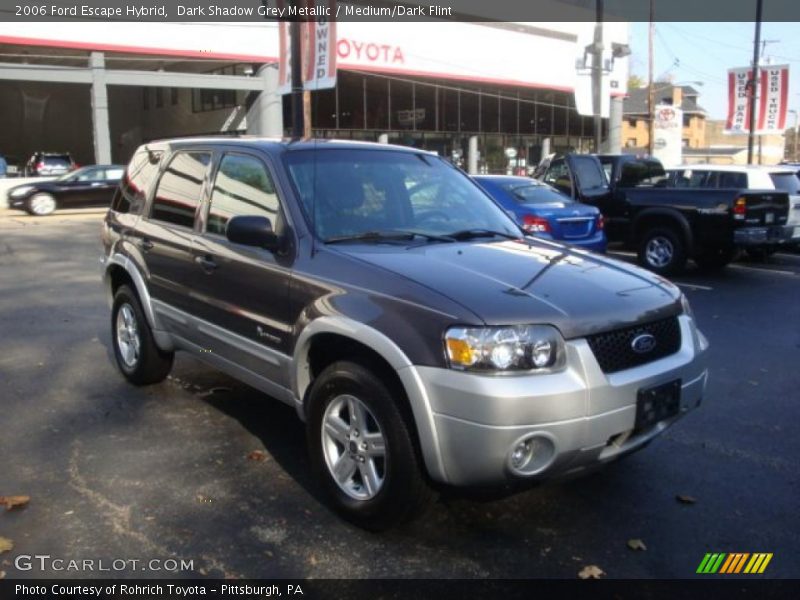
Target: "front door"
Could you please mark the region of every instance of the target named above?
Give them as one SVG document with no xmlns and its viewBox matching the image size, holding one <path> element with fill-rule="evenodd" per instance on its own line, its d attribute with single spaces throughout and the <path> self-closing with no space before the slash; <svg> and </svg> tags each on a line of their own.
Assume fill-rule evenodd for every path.
<svg viewBox="0 0 800 600">
<path fill-rule="evenodd" d="M 293 244 L 286 245 L 293 250 L 272 252 L 262 248 L 231 243 L 225 236 L 226 225 L 233 216 L 259 216 L 269 218 L 273 231 L 282 236 L 290 236 L 272 174 L 265 161 L 259 155 L 234 151 L 222 153 L 200 227 L 202 232 L 195 241 L 193 252 L 194 272 L 192 287 L 197 296 L 197 315 L 207 323 L 199 325 L 199 332 L 208 350 L 283 387 L 288 387 L 289 381 L 286 365 L 291 346 L 292 324 L 288 322 L 288 297 L 294 257 Z"/>
</svg>

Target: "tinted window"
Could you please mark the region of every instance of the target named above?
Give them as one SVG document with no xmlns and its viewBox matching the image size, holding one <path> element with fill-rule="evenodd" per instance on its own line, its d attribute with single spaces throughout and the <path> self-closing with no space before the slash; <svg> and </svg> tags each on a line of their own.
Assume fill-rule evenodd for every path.
<svg viewBox="0 0 800 600">
<path fill-rule="evenodd" d="M 544 178 L 545 183 L 552 185 L 556 185 L 565 188 L 571 188 L 571 183 L 569 173 L 566 163 L 562 160 L 553 161 Z"/>
<path fill-rule="evenodd" d="M 39 160 L 46 165 L 52 167 L 70 167 L 72 163 L 71 159 L 67 156 L 58 156 L 46 155 Z"/>
<path fill-rule="evenodd" d="M 742 189 L 748 187 L 747 182 L 747 176 L 745 173 L 727 172 L 719 172 L 718 187 L 723 188 L 737 188 Z"/>
<path fill-rule="evenodd" d="M 158 173 L 158 167 L 163 153 L 159 151 L 142 151 L 135 154 L 129 165 L 118 189 L 112 201 L 112 210 L 122 213 L 139 212 L 145 203 L 147 192 Z"/>
<path fill-rule="evenodd" d="M 207 167 L 210 162 L 210 154 L 205 152 L 178 152 L 171 160 L 169 165 L 159 181 L 150 218 L 189 228 L 193 227 L 196 209 L 201 199 L 203 181 Z"/>
<path fill-rule="evenodd" d="M 650 187 L 658 185 L 666 185 L 666 180 L 667 176 L 660 162 L 643 160 L 636 160 L 624 164 L 620 170 L 619 185 L 623 187 L 633 187 L 637 186 L 646 187 Z"/>
<path fill-rule="evenodd" d="M 770 173 L 770 177 L 776 189 L 792 195 L 800 194 L 800 179 L 793 173 L 788 172 L 786 173 Z"/>
<path fill-rule="evenodd" d="M 273 182 L 266 168 L 258 159 L 246 155 L 227 154 L 222 160 L 214 185 L 206 230 L 210 233 L 224 235 L 227 223 L 231 217 L 239 215 L 260 216 L 266 217 L 270 220 L 273 230 L 277 230 L 276 221 L 279 205 Z"/>
<path fill-rule="evenodd" d="M 584 190 L 607 187 L 607 179 L 604 171 L 597 160 L 587 157 L 579 157 L 575 156 L 573 160 L 576 178 L 579 183 L 580 188 Z"/>
<path fill-rule="evenodd" d="M 105 173 L 103 169 L 87 169 L 80 171 L 76 174 L 75 179 L 82 182 L 100 181 L 104 180 L 104 175 Z"/>
<path fill-rule="evenodd" d="M 285 158 L 292 181 L 319 236 L 325 239 L 374 231 L 411 230 L 431 234 L 446 234 L 468 229 L 489 229 L 519 235 L 519 229 L 501 209 L 468 177 L 438 157 L 422 154 L 384 150 L 343 150 L 289 151 Z"/>
<path fill-rule="evenodd" d="M 691 188 L 716 188 L 717 172 L 691 169 L 682 171 L 678 171 L 675 176 L 674 184 L 676 187 Z"/>
<path fill-rule="evenodd" d="M 510 193 L 518 202 L 528 204 L 572 203 L 571 199 L 553 189 L 548 186 L 523 184 L 504 184 L 500 186 Z"/>
</svg>

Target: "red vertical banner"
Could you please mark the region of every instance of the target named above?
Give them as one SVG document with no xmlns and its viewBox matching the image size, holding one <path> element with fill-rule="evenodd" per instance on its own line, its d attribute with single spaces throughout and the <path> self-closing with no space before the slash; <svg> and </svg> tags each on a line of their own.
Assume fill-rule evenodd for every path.
<svg viewBox="0 0 800 600">
<path fill-rule="evenodd" d="M 760 71 L 760 101 L 759 105 L 760 109 L 758 124 L 756 134 L 779 134 L 784 132 L 788 105 L 788 65 L 767 65 Z"/>
<path fill-rule="evenodd" d="M 728 73 L 728 98 L 729 102 L 728 109 L 728 117 L 726 125 L 726 133 L 746 133 L 749 129 L 750 107 L 750 92 L 748 84 L 753 72 L 748 68 L 738 68 L 736 69 L 730 69 Z"/>
<path fill-rule="evenodd" d="M 304 64 L 304 90 L 317 90 L 335 87 L 336 83 L 337 61 L 337 53 L 336 46 L 337 40 L 335 16 L 336 12 L 336 0 L 304 0 L 310 18 L 305 27 L 303 56 Z"/>
<path fill-rule="evenodd" d="M 752 71 L 749 67 L 730 69 L 728 73 L 728 109 L 725 133 L 748 133 L 750 129 L 750 98 L 753 93 L 757 93 L 755 134 L 779 134 L 785 130 L 788 101 L 789 71 L 788 65 L 766 65 L 760 69 L 757 90 L 751 89 Z"/>
<path fill-rule="evenodd" d="M 289 22 L 284 20 L 279 20 L 279 58 L 278 81 L 278 93 L 284 95 L 291 92 L 291 40 Z M 276 0 L 276 7 L 282 10 L 286 8 L 286 4 L 285 0 Z"/>
</svg>

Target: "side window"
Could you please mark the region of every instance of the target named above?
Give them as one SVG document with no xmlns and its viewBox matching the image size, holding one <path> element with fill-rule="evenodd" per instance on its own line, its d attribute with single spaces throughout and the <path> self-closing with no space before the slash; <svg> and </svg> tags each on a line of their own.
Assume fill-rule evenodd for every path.
<svg viewBox="0 0 800 600">
<path fill-rule="evenodd" d="M 725 172 L 719 172 L 719 182 L 718 187 L 723 188 L 738 188 L 740 189 L 747 188 L 747 176 L 745 173 Z"/>
<path fill-rule="evenodd" d="M 214 183 L 206 229 L 208 233 L 224 235 L 227 224 L 231 217 L 241 215 L 268 217 L 273 229 L 277 230 L 277 218 L 279 214 L 279 203 L 273 182 L 263 163 L 256 158 L 246 155 L 226 154 L 222 160 Z"/>
<path fill-rule="evenodd" d="M 109 181 L 118 180 L 122 177 L 124 170 L 119 168 L 113 168 L 105 170 L 105 180 Z"/>
<path fill-rule="evenodd" d="M 174 155 L 159 181 L 150 216 L 153 219 L 189 228 L 193 228 L 196 209 L 200 202 L 203 182 L 207 168 L 210 162 L 210 152 L 189 152 L 181 151 Z"/>
<path fill-rule="evenodd" d="M 148 151 L 144 150 L 135 154 L 130 163 L 118 189 L 113 197 L 111 209 L 119 213 L 140 212 L 145 202 L 148 191 L 158 172 L 159 164 L 163 154 L 161 151 Z"/>
<path fill-rule="evenodd" d="M 571 195 L 572 191 L 572 185 L 568 166 L 564 160 L 558 160 L 552 162 L 550 167 L 547 171 L 544 178 L 544 182 L 554 187 L 568 195 Z"/>
<path fill-rule="evenodd" d="M 100 181 L 103 179 L 103 175 L 104 173 L 103 169 L 90 169 L 80 174 L 77 178 L 77 181 L 83 182 Z"/>
</svg>

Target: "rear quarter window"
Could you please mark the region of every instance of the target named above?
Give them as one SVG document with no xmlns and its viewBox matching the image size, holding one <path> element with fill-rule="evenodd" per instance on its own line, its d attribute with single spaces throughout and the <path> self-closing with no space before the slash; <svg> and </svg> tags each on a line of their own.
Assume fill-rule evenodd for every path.
<svg viewBox="0 0 800 600">
<path fill-rule="evenodd" d="M 125 213 L 133 212 L 137 213 L 141 212 L 147 196 L 147 192 L 157 175 L 160 161 L 163 155 L 162 151 L 142 151 L 136 153 L 130 163 L 113 198 L 111 208 L 114 212 Z"/>
<path fill-rule="evenodd" d="M 201 200 L 203 184 L 211 156 L 209 152 L 198 152 L 180 151 L 173 156 L 163 174 L 158 184 L 150 216 L 152 219 L 193 229 L 196 210 Z"/>
<path fill-rule="evenodd" d="M 782 191 L 792 195 L 796 195 L 800 194 L 800 180 L 796 174 L 789 172 L 784 173 L 770 173 L 770 177 L 774 185 L 776 190 Z"/>
</svg>

